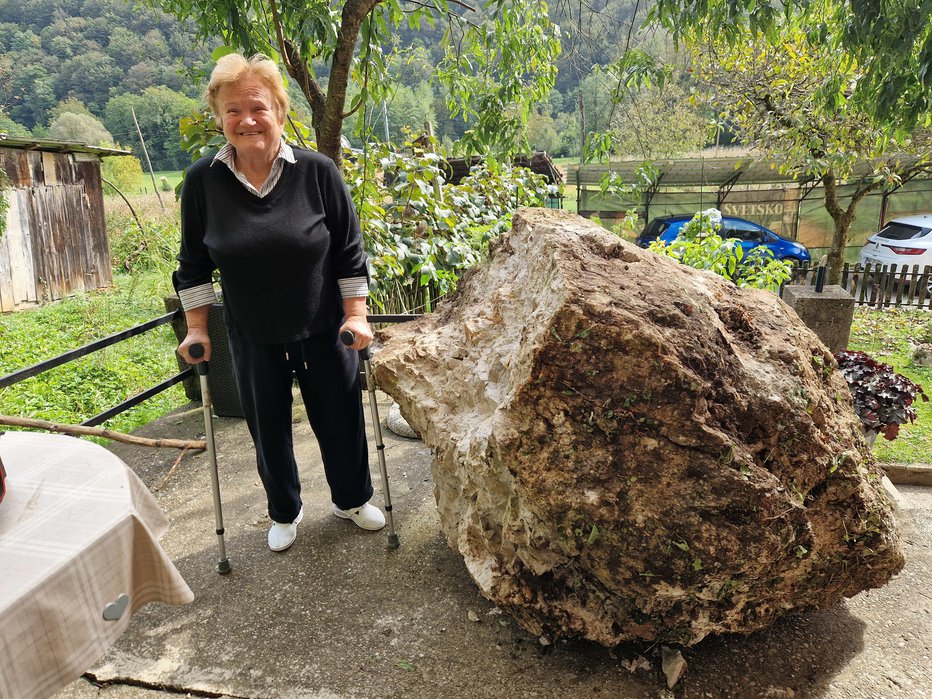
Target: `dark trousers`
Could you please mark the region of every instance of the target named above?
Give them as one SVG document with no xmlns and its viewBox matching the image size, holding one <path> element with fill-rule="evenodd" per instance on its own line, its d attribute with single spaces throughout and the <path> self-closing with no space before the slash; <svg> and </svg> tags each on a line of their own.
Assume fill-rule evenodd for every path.
<svg viewBox="0 0 932 699">
<path fill-rule="evenodd" d="M 317 438 L 333 503 L 341 509 L 355 508 L 367 502 L 373 493 L 369 469 L 365 425 L 361 401 L 357 351 L 345 349 L 339 339 L 337 329 L 290 344 L 257 344 L 238 336 L 233 327 L 228 327 L 234 374 L 247 423 L 256 448 L 258 471 L 268 497 L 268 514 L 274 522 L 289 523 L 296 518 L 302 505 L 300 494 L 301 487 L 293 448 L 292 425 L 292 381 L 297 378 L 311 426 Z"/>
</svg>

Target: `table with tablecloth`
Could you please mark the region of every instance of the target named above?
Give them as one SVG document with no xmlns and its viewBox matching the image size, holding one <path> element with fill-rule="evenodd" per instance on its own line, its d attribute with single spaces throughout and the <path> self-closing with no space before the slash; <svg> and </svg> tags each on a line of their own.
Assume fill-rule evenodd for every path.
<svg viewBox="0 0 932 699">
<path fill-rule="evenodd" d="M 149 602 L 184 604 L 193 601 L 193 593 L 157 541 L 169 523 L 149 490 L 118 457 L 96 444 L 67 436 L 8 431 L 0 436 L 0 456 L 7 469 L 7 494 L 0 506 L 0 699 L 26 699 L 49 696 L 84 673 L 128 627 L 132 613 Z"/>
</svg>

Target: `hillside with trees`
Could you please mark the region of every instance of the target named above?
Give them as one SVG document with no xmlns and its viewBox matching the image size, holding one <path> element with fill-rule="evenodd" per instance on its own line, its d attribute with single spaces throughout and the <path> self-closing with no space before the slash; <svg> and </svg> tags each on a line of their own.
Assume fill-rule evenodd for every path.
<svg viewBox="0 0 932 699">
<path fill-rule="evenodd" d="M 180 21 L 163 10 L 169 3 L 132 3 L 125 0 L 0 0 L 0 131 L 21 136 L 79 139 L 99 145 L 120 145 L 141 153 L 130 110 L 135 110 L 155 169 L 179 169 L 188 163 L 178 144 L 178 119 L 197 107 L 205 75 L 211 64 L 211 51 L 223 41 L 199 35 L 195 20 Z M 635 0 L 598 0 L 583 7 L 560 1 L 550 3 L 550 21 L 560 26 L 563 51 L 556 59 L 555 84 L 548 97 L 532 105 L 524 128 L 530 147 L 560 156 L 580 153 L 580 104 L 587 132 L 632 128 L 631 101 L 613 104 L 618 78 L 605 69 L 623 53 L 626 38 L 641 20 Z M 366 107 L 347 120 L 342 130 L 355 146 L 362 146 L 362 133 L 372 139 L 403 143 L 408 132 L 420 133 L 426 121 L 431 121 L 436 137 L 449 148 L 477 126 L 478 114 L 451 114 L 449 88 L 437 81 L 437 67 L 443 63 L 443 22 L 402 23 L 381 39 L 387 89 L 375 100 L 370 88 Z M 310 126 L 312 110 L 294 79 L 289 86 L 299 119 Z M 324 91 L 330 80 L 330 60 L 313 56 L 309 64 Z M 358 87 L 351 83 L 346 90 L 348 105 L 358 96 Z M 468 13 L 476 22 L 482 11 Z M 364 50 L 361 38 L 355 50 Z"/>
<path fill-rule="evenodd" d="M 130 109 L 134 106 L 156 169 L 174 169 L 188 162 L 178 145 L 178 117 L 196 107 L 201 86 L 191 75 L 209 69 L 211 48 L 193 40 L 193 30 L 160 10 L 120 0 L 0 0 L 0 130 L 16 135 L 81 140 L 97 145 L 120 145 L 140 151 Z"/>
</svg>

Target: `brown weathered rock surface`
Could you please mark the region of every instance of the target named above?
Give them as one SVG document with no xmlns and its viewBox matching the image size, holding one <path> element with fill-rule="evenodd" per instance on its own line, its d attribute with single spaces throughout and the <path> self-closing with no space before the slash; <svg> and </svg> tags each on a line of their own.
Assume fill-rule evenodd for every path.
<svg viewBox="0 0 932 699">
<path fill-rule="evenodd" d="M 545 210 L 523 210 L 516 215 L 514 230 L 496 245 L 490 262 L 469 272 L 457 293 L 433 314 L 386 330 L 374 361 L 377 383 L 399 402 L 403 415 L 437 454 L 433 474 L 443 530 L 484 594 L 535 634 L 577 635 L 605 644 L 646 638 L 693 645 L 709 633 L 753 631 L 791 610 L 828 606 L 868 588 L 881 586 L 904 565 L 891 510 L 861 436 L 846 385 L 827 350 L 786 305 L 770 292 L 739 289 L 711 273 L 697 272 L 623 242 L 575 215 Z"/>
</svg>

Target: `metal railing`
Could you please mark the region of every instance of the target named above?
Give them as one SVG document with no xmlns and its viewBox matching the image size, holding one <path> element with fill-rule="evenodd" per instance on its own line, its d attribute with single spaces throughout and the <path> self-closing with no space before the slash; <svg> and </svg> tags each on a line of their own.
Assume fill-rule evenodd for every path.
<svg viewBox="0 0 932 699">
<path fill-rule="evenodd" d="M 49 370 L 93 353 L 173 321 L 181 311 L 175 311 L 164 315 L 70 351 L 7 375 L 0 378 L 0 389 L 8 387 Z M 127 410 L 193 375 L 193 369 L 188 368 L 144 391 L 131 397 L 117 405 L 94 416 L 80 423 L 83 426 L 95 426 Z"/>
<path fill-rule="evenodd" d="M 0 390 L 8 387 L 47 371 L 134 337 L 183 317 L 183 311 L 177 310 L 87 344 L 31 366 L 11 373 L 0 378 Z M 194 370 L 189 367 L 171 377 L 80 423 L 83 426 L 96 426 L 181 382 L 194 375 Z M 417 318 L 421 314 L 388 315 L 375 314 L 367 317 L 370 323 L 383 324 L 403 322 Z"/>
</svg>

